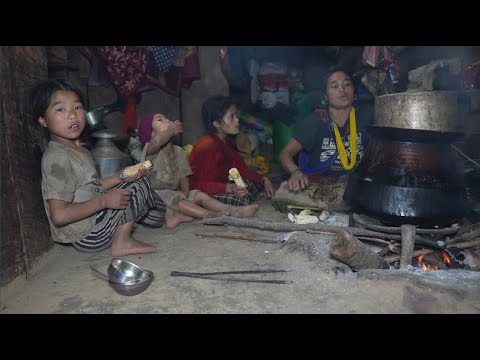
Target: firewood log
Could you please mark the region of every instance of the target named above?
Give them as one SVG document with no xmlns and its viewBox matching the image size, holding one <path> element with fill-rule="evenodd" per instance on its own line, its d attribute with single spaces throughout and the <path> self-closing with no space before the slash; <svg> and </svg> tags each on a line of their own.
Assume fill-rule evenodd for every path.
<svg viewBox="0 0 480 360">
<path fill-rule="evenodd" d="M 402 244 L 401 248 L 400 269 L 405 269 L 409 265 L 411 265 L 415 242 L 416 230 L 415 226 L 407 224 L 403 224 L 401 227 L 401 244 Z"/>
<path fill-rule="evenodd" d="M 331 244 L 330 253 L 335 258 L 348 265 L 353 269 L 357 270 L 362 269 L 390 269 L 389 264 L 380 256 L 370 250 L 368 246 L 364 244 L 353 235 L 345 230 L 338 231 L 334 240 Z"/>
</svg>

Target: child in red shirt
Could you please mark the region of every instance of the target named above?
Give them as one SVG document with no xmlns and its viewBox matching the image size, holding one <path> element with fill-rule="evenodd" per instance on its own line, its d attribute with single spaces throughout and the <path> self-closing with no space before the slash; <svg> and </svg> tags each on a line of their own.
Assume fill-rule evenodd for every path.
<svg viewBox="0 0 480 360">
<path fill-rule="evenodd" d="M 209 133 L 196 141 L 188 158 L 193 174 L 189 179 L 191 188 L 201 190 L 217 200 L 230 205 L 241 206 L 257 201 L 264 193 L 269 200 L 274 196 L 274 189 L 271 180 L 250 169 L 235 148 L 234 136 L 239 133 L 239 120 L 237 116 L 237 107 L 231 98 L 223 96 L 213 96 L 206 100 L 202 108 L 202 116 Z M 230 168 L 237 168 L 247 187 L 242 187 L 228 181 L 229 172 Z"/>
</svg>

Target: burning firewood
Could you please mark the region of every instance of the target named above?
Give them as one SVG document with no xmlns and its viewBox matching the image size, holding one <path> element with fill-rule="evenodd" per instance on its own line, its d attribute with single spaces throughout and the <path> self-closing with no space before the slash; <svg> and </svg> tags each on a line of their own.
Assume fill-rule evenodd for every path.
<svg viewBox="0 0 480 360">
<path fill-rule="evenodd" d="M 465 251 L 462 249 L 453 246 L 445 250 L 441 253 L 444 253 L 444 258 L 447 263 L 449 268 L 454 269 L 469 269 L 469 266 L 465 256 Z"/>
<path fill-rule="evenodd" d="M 437 267 L 438 270 L 444 270 L 448 269 L 448 268 L 443 261 L 439 259 L 433 254 L 425 254 L 421 260 L 436 267 Z M 422 257 L 419 257 L 419 261 L 420 259 Z"/>
<path fill-rule="evenodd" d="M 456 248 L 463 249 L 479 246 L 480 246 L 480 239 L 476 239 L 474 240 L 468 242 L 458 243 L 454 244 Z M 417 250 L 413 252 L 413 257 L 416 257 L 422 255 L 430 254 L 436 251 L 437 250 L 431 249 L 420 249 L 422 250 Z M 400 256 L 394 255 L 396 256 L 390 256 L 383 258 L 389 263 L 393 263 L 400 260 Z"/>
</svg>

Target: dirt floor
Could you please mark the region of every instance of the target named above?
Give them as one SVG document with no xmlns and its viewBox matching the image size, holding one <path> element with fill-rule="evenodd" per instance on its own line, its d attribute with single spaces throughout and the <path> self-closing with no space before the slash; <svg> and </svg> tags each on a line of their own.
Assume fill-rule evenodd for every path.
<svg viewBox="0 0 480 360">
<path fill-rule="evenodd" d="M 57 245 L 36 264 L 28 279 L 18 278 L 0 291 L 0 314 L 51 314 L 58 313 L 73 314 L 97 313 L 106 314 L 135 313 L 203 314 L 207 313 L 234 314 L 246 313 L 261 314 L 412 314 L 416 313 L 457 314 L 480 314 L 480 272 L 460 270 L 433 271 L 411 270 L 364 270 L 355 272 L 329 255 L 329 248 L 334 236 L 326 234 L 308 234 L 304 232 L 278 233 L 246 228 L 205 225 L 199 220 L 170 230 L 164 229 L 152 230 L 138 225 L 134 235 L 138 238 L 156 245 L 159 250 L 155 254 L 128 256 L 124 258 L 154 272 L 154 280 L 143 293 L 130 297 L 119 295 L 90 269 L 90 264 L 106 274 L 111 258 L 110 250 L 92 254 L 81 253 L 68 246 Z M 285 273 L 235 275 L 244 279 L 264 279 L 293 281 L 287 284 L 273 284 L 224 281 L 170 276 L 171 271 L 204 272 L 248 270 L 261 270 L 266 269 L 292 269 Z M 195 232 L 216 232 L 282 240 L 289 237 L 285 245 L 281 244 L 196 236 Z M 256 218 L 265 221 L 288 221 L 286 215 L 274 210 L 270 201 L 262 200 Z M 347 225 L 347 214 L 334 214 L 327 222 L 331 225 Z"/>
</svg>

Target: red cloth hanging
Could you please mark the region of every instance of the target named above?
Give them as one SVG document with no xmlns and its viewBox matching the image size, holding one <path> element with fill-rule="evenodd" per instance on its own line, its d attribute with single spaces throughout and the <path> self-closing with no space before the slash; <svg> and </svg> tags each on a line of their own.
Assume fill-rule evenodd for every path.
<svg viewBox="0 0 480 360">
<path fill-rule="evenodd" d="M 196 46 L 189 47 L 187 56 L 184 58 L 182 66 L 177 66 L 174 62 L 169 71 L 166 75 L 166 85 L 168 88 L 173 90 L 173 93 L 177 96 L 181 96 L 181 88 L 188 88 L 194 80 L 196 80 L 201 77 L 199 60 L 198 55 L 198 47 Z"/>
<path fill-rule="evenodd" d="M 124 124 L 123 128 L 125 134 L 128 134 L 128 128 L 135 129 L 137 128 L 136 107 L 136 104 L 135 97 L 136 96 L 132 95 L 127 98 L 127 107 L 124 116 Z"/>
</svg>

